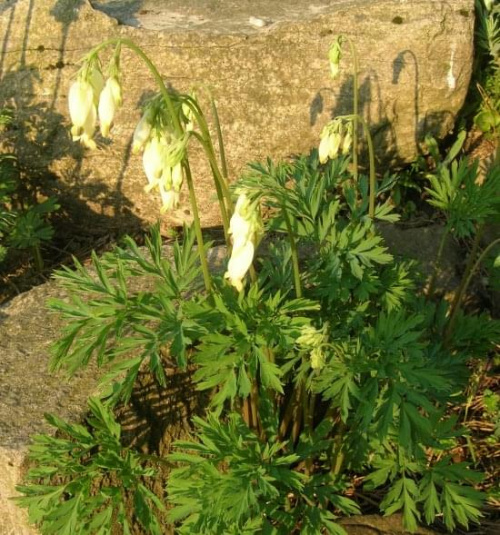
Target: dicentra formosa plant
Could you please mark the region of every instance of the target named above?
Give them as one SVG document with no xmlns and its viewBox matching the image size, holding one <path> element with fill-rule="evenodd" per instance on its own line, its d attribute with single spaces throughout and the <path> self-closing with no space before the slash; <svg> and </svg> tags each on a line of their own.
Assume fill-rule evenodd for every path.
<svg viewBox="0 0 500 535">
<path fill-rule="evenodd" d="M 482 478 L 465 462 L 455 462 L 450 451 L 461 442 L 464 431 L 448 408 L 459 402 L 468 376 L 467 359 L 485 357 L 500 333 L 500 326 L 485 315 L 477 318 L 459 314 L 449 341 L 443 342 L 448 320 L 446 303 L 423 299 L 410 264 L 394 259 L 377 230 L 377 222 L 398 220 L 388 203 L 377 202 L 373 167 L 369 178 L 350 168 L 348 135 L 354 142 L 361 119 L 356 112 L 324 130 L 319 162 L 317 153 L 285 163 L 253 164 L 232 189 L 238 196 L 234 212 L 223 154 L 222 138 L 215 114 L 220 163 L 202 109 L 195 97 L 168 89 L 149 59 L 132 43 L 118 38 L 97 47 L 85 59 L 70 100 L 74 136 L 93 148 L 97 116 L 108 134 L 115 107 L 121 99 L 119 61 L 121 47 L 128 46 L 147 63 L 160 87 L 160 93 L 148 101 L 134 136 L 134 147 L 142 149 L 149 190 L 159 190 L 165 211 L 176 204 L 183 179 L 187 182 L 195 220 L 172 249 L 171 259 L 165 258 L 158 228 L 154 228 L 144 252 L 129 237 L 122 248 L 93 262 L 95 274 L 78 264 L 76 271 L 61 269 L 55 276 L 71 295 L 70 302 L 54 300 L 50 306 L 69 321 L 53 348 L 52 368 L 76 372 L 94 359 L 105 369 L 102 399 L 90 401 L 91 416 L 85 429 L 50 418 L 63 435 L 54 442 L 43 436 L 36 438 L 30 457 L 37 466 L 28 477 L 39 481 L 19 488 L 26 495 L 20 499 L 44 533 L 129 533 L 132 520 L 140 523 L 146 533 L 227 534 L 344 534 L 338 516 L 359 513 L 358 494 L 376 489 L 381 511 L 388 516 L 401 510 L 407 531 L 441 517 L 449 530 L 480 520 L 483 495 L 472 486 Z M 168 458 L 155 460 L 171 466 L 165 496 L 145 492 L 145 478 L 154 476 L 150 460 L 121 443 L 119 426 L 111 413 L 116 402 L 129 399 L 140 371 L 151 374 L 160 385 L 166 386 L 168 361 L 182 369 L 191 364 L 197 390 L 210 392 L 208 411 L 193 418 L 192 439 L 176 442 Z M 209 270 L 189 164 L 190 141 L 202 142 L 212 169 L 230 253 L 227 270 Z M 102 97 L 99 53 L 109 45 L 115 45 L 108 93 Z M 154 290 L 132 290 L 131 279 L 142 275 L 155 282 Z M 256 249 L 265 231 L 274 236 L 256 261 Z M 263 223 L 258 210 L 266 206 L 269 217 Z M 126 489 L 135 496 L 125 507 Z M 333 59 L 338 62 L 341 39 Z"/>
</svg>

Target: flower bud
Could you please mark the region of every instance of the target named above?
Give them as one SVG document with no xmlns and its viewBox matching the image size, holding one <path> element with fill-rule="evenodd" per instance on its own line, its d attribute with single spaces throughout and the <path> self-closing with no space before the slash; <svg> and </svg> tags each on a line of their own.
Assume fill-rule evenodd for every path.
<svg viewBox="0 0 500 535">
<path fill-rule="evenodd" d="M 342 154 L 346 154 L 350 151 L 352 143 L 352 133 L 353 125 L 351 122 L 347 127 L 342 141 L 341 152 Z"/>
<path fill-rule="evenodd" d="M 342 139 L 342 137 L 340 133 L 339 132 L 335 132 L 330 134 L 329 139 L 329 158 L 331 159 L 335 159 L 338 155 Z"/>
<path fill-rule="evenodd" d="M 325 355 L 323 349 L 327 336 L 326 332 L 327 330 L 327 325 L 326 323 L 321 331 L 310 325 L 306 325 L 301 328 L 301 335 L 296 339 L 296 343 L 303 349 L 310 350 L 311 368 L 314 370 L 319 370 L 325 366 Z"/>
<path fill-rule="evenodd" d="M 98 65 L 95 62 L 90 74 L 89 81 L 92 87 L 93 91 L 93 95 L 94 105 L 98 106 L 100 95 L 104 87 L 105 83 L 104 78 L 100 69 Z"/>
<path fill-rule="evenodd" d="M 342 37 L 338 36 L 335 41 L 331 44 L 328 55 L 329 57 L 331 76 L 333 79 L 337 78 L 340 69 L 339 68 L 342 52 L 341 47 L 342 41 Z"/>
<path fill-rule="evenodd" d="M 183 102 L 181 108 L 182 108 L 182 112 L 185 119 L 185 127 L 186 131 L 192 131 L 194 128 L 194 114 L 190 106 L 185 102 Z M 191 96 L 193 100 L 196 100 L 196 96 L 194 92 L 193 93 L 192 91 Z"/>
<path fill-rule="evenodd" d="M 180 191 L 183 181 L 184 176 L 183 175 L 182 163 L 180 162 L 179 162 L 172 168 L 171 172 L 171 176 L 172 188 L 176 191 Z"/>
<path fill-rule="evenodd" d="M 177 139 L 175 136 L 167 138 L 163 138 L 162 140 L 164 148 L 163 155 L 164 162 L 164 166 L 174 167 L 178 164 L 184 159 L 185 155 L 185 151 L 189 135 L 183 135 Z"/>
<path fill-rule="evenodd" d="M 297 338 L 296 343 L 305 348 L 314 347 L 321 344 L 323 340 L 323 335 L 322 331 L 319 331 L 314 327 L 310 325 L 306 325 L 301 328 L 301 335 Z"/>
<path fill-rule="evenodd" d="M 324 367 L 325 363 L 325 356 L 323 351 L 321 347 L 317 347 L 313 348 L 310 354 L 311 364 L 311 368 L 314 370 L 320 370 Z"/>
</svg>

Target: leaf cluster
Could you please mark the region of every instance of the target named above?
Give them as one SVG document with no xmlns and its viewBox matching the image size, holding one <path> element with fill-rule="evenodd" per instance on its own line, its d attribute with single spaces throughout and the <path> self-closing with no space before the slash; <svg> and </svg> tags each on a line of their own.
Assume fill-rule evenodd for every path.
<svg viewBox="0 0 500 535">
<path fill-rule="evenodd" d="M 262 441 L 247 427 L 239 414 L 229 413 L 224 424 L 213 413 L 204 420 L 195 417 L 197 441 L 177 442 L 175 446 L 177 451 L 169 455 L 169 461 L 181 463 L 182 467 L 172 470 L 169 483 L 169 500 L 174 506 L 169 513 L 170 520 L 174 522 L 182 521 L 181 533 L 200 533 L 207 534 L 246 533 L 287 534 L 296 532 L 311 535 L 323 532 L 338 535 L 342 535 L 346 532 L 335 522 L 336 516 L 328 509 L 331 504 L 340 512 L 348 514 L 358 513 L 358 508 L 355 503 L 339 494 L 343 485 L 336 484 L 330 474 L 307 475 L 293 468 L 302 463 L 307 462 L 314 450 L 325 449 L 330 443 L 324 438 L 331 426 L 327 421 L 319 425 L 313 440 L 300 442 L 294 450 L 289 444 L 278 440 Z"/>
<path fill-rule="evenodd" d="M 91 268 L 61 269 L 55 276 L 69 293 L 69 299 L 52 301 L 51 307 L 68 321 L 61 338 L 53 348 L 52 366 L 74 373 L 93 359 L 107 371 L 104 375 L 109 403 L 130 397 L 138 371 L 148 369 L 161 386 L 166 384 L 165 367 L 193 365 L 196 388 L 211 392 L 208 416 L 194 419 L 195 431 L 192 440 L 177 442 L 169 461 L 177 463 L 167 485 L 170 519 L 181 533 L 344 533 L 335 521 L 336 514 L 354 514 L 358 508 L 344 496 L 347 475 L 363 475 L 367 488 L 383 487 L 387 494 L 380 508 L 387 514 L 402 510 L 406 529 L 413 531 L 420 519 L 429 523 L 442 514 L 449 529 L 479 520 L 481 497 L 472 487 L 479 477 L 468 466 L 455 465 L 444 455 L 465 433 L 446 408 L 460 400 L 468 379 L 467 359 L 487 356 L 499 334 L 498 324 L 485 317 L 458 316 L 456 337 L 446 343 L 447 304 L 430 302 L 417 294 L 414 267 L 390 254 L 378 229 L 379 222 L 393 222 L 398 218 L 380 192 L 374 220 L 368 217 L 368 186 L 364 175 L 354 184 L 343 157 L 322 168 L 315 153 L 284 164 L 254 164 L 236 187 L 267 209 L 267 230 L 275 237 L 266 252 L 264 242 L 254 278 L 238 294 L 215 269 L 210 296 L 203 290 L 193 232 L 186 228 L 182 242 L 174 244 L 170 258 L 165 257 L 158 226 L 153 229 L 144 251 L 128 237 L 122 247 L 100 259 L 94 255 Z M 473 173 L 465 163 L 449 163 L 438 166 L 442 179 L 431 181 L 429 192 L 435 205 L 446 212 L 451 229 L 465 236 L 475 223 L 492 218 L 499 177 L 492 172 L 478 192 L 472 179 Z M 300 293 L 291 267 L 293 252 L 298 251 Z M 301 342 L 304 331 L 315 333 L 315 348 Z M 52 467 L 48 453 L 37 462 Z M 86 435 L 77 437 L 86 453 Z"/>
<path fill-rule="evenodd" d="M 149 533 L 159 535 L 163 532 L 156 514 L 165 510 L 163 503 L 141 481 L 147 477 L 154 477 L 155 469 L 143 467 L 144 462 L 137 453 L 122 446 L 120 442 L 121 427 L 115 419 L 111 410 L 96 398 L 90 398 L 88 403 L 89 413 L 86 426 L 68 423 L 53 415 L 46 414 L 46 421 L 58 431 L 56 435 L 38 435 L 33 437 L 33 443 L 29 448 L 29 460 L 36 466 L 30 469 L 27 477 L 30 483 L 17 487 L 24 496 L 15 499 L 19 505 L 28 509 L 30 521 L 37 524 L 42 534 L 81 535 L 109 535 L 114 527 L 120 526 L 124 534 L 131 534 L 131 514 Z M 133 496 L 133 513 L 127 503 L 128 494 Z"/>
<path fill-rule="evenodd" d="M 477 182 L 479 161 L 470 162 L 465 158 L 458 161 L 454 160 L 450 165 L 440 165 L 437 174 L 429 175 L 430 187 L 426 189 L 430 196 L 429 203 L 445 213 L 449 229 L 459 238 L 469 237 L 474 234 L 477 225 L 494 221 L 498 218 L 500 203 L 500 166 L 492 166 L 486 175 L 481 186 Z"/>
</svg>

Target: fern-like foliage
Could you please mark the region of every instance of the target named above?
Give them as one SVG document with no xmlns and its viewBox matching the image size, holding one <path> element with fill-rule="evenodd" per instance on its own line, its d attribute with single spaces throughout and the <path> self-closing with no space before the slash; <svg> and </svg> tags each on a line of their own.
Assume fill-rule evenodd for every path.
<svg viewBox="0 0 500 535">
<path fill-rule="evenodd" d="M 198 440 L 194 442 L 176 442 L 176 453 L 169 455 L 169 460 L 183 465 L 172 471 L 168 486 L 169 501 L 174 507 L 168 512 L 171 522 L 183 521 L 179 533 L 221 534 L 263 533 L 288 534 L 299 528 L 301 533 L 313 535 L 322 532 L 338 535 L 346 533 L 335 521 L 335 516 L 329 509 L 330 504 L 344 513 L 351 514 L 358 512 L 357 506 L 350 500 L 338 494 L 341 489 L 328 474 L 308 476 L 293 468 L 308 459 L 315 448 L 300 444 L 295 451 L 289 449 L 287 443 L 274 440 L 270 442 L 262 441 L 248 428 L 239 415 L 231 412 L 224 424 L 213 414 L 205 420 L 195 419 Z M 322 439 L 330 426 L 322 425 L 315 437 L 316 449 L 326 448 L 329 444 Z"/>
<path fill-rule="evenodd" d="M 24 496 L 16 499 L 17 503 L 28 509 L 30 520 L 38 525 L 42 534 L 81 535 L 110 535 L 119 524 L 124 534 L 131 534 L 131 520 L 133 516 L 151 534 L 159 535 L 163 532 L 157 515 L 166 509 L 161 500 L 143 484 L 143 479 L 156 476 L 154 469 L 144 467 L 140 456 L 133 451 L 123 447 L 120 442 L 121 428 L 110 410 L 96 398 L 90 398 L 88 405 L 90 412 L 86 426 L 68 423 L 53 415 L 46 415 L 47 421 L 58 431 L 58 435 L 40 435 L 33 437 L 33 443 L 29 449 L 29 459 L 37 465 L 28 472 L 29 484 L 17 486 Z M 133 496 L 134 510 L 130 511 L 128 495 Z"/>
<path fill-rule="evenodd" d="M 486 177 L 483 184 L 479 186 L 476 182 L 478 174 L 478 161 L 471 163 L 465 158 L 459 161 L 453 161 L 450 166 L 440 166 L 438 175 L 429 175 L 431 186 L 425 190 L 431 195 L 429 203 L 441 210 L 446 214 L 449 227 L 457 236 L 461 238 L 473 235 L 475 231 L 475 225 L 483 223 L 494 217 L 498 217 L 498 211 L 500 192 L 500 170 L 498 166 L 492 168 Z"/>
<path fill-rule="evenodd" d="M 55 273 L 55 277 L 71 296 L 70 302 L 63 300 L 51 300 L 48 305 L 68 321 L 61 338 L 54 344 L 51 369 L 63 368 L 72 374 L 95 358 L 100 367 L 108 365 L 107 373 L 103 378 L 103 384 L 120 378 L 114 394 L 128 400 L 141 365 L 145 362 L 160 384 L 166 385 L 164 354 L 170 355 L 180 367 L 185 367 L 187 362 L 186 351 L 193 337 L 198 337 L 205 329 L 202 324 L 207 318 L 198 322 L 190 316 L 204 318 L 199 312 L 199 307 L 203 307 L 203 298 L 186 303 L 183 298 L 188 288 L 195 293 L 199 288 L 199 272 L 198 255 L 194 247 L 194 234 L 186 229 L 183 245 L 174 245 L 172 263 L 164 257 L 159 229 L 155 227 L 146 243 L 146 252 L 140 250 L 130 238 L 125 240 L 126 248 L 120 248 L 100 260 L 93 254 L 91 271 L 75 261 L 76 270 L 65 268 Z M 139 291 L 130 287 L 130 276 L 148 281 L 152 291 Z"/>
</svg>

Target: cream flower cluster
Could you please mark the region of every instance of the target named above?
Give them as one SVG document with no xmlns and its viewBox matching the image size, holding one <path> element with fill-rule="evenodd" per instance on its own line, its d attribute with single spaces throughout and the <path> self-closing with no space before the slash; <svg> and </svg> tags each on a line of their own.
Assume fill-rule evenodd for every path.
<svg viewBox="0 0 500 535">
<path fill-rule="evenodd" d="M 117 75 L 111 76 L 105 81 L 98 64 L 94 63 L 81 71 L 77 79 L 70 87 L 68 99 L 70 116 L 72 123 L 71 133 L 74 141 L 79 141 L 90 149 L 96 149 L 96 144 L 93 138 L 99 118 L 101 132 L 104 137 L 108 136 L 117 109 L 122 103 L 122 92 L 120 83 Z"/>
<path fill-rule="evenodd" d="M 143 167 L 149 184 L 145 187 L 146 193 L 158 188 L 162 201 L 161 213 L 177 208 L 180 201 L 180 190 L 182 186 L 184 174 L 183 173 L 182 162 L 184 158 L 187 141 L 187 134 L 179 138 L 172 134 L 153 126 L 154 112 L 148 107 L 137 125 L 133 136 L 132 149 L 135 154 L 143 149 Z"/>
<path fill-rule="evenodd" d="M 301 334 L 296 341 L 298 345 L 302 348 L 310 351 L 310 356 L 311 368 L 315 370 L 319 370 L 323 368 L 325 364 L 325 358 L 324 347 L 326 343 L 326 325 L 321 331 L 310 325 L 302 326 Z"/>
<path fill-rule="evenodd" d="M 250 201 L 244 193 L 241 193 L 238 198 L 235 209 L 230 221 L 230 227 L 229 232 L 232 239 L 232 253 L 230 258 L 225 276 L 234 287 L 240 292 L 243 288 L 243 280 L 252 263 L 256 246 L 260 237 L 262 230 L 262 224 L 258 201 Z"/>
<path fill-rule="evenodd" d="M 347 154 L 351 148 L 352 142 L 353 123 L 350 121 L 346 122 L 339 118 L 332 121 L 324 127 L 320 135 L 319 156 L 320 163 L 324 163 L 329 159 L 334 159 L 340 154 Z"/>
</svg>

